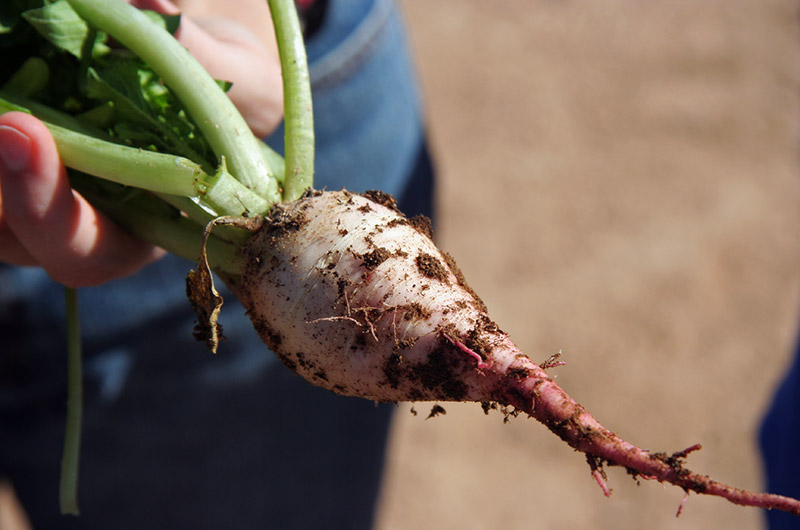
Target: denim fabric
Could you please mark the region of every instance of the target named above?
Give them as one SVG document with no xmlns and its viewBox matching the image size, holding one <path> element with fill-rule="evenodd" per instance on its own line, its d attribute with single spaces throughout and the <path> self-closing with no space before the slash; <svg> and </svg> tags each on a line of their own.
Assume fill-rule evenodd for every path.
<svg viewBox="0 0 800 530">
<path fill-rule="evenodd" d="M 780 386 L 777 390 L 770 408 L 761 427 L 760 438 L 761 449 L 765 465 L 767 484 L 767 491 L 800 499 L 800 457 L 797 452 L 800 448 L 800 337 L 796 347 L 793 363 Z M 800 530 L 800 518 L 784 512 L 774 510 L 765 512 L 769 530 Z"/>
<path fill-rule="evenodd" d="M 238 302 L 227 292 L 221 319 L 227 340 L 214 357 L 190 336 L 194 318 L 185 299 L 184 278 L 192 263 L 169 256 L 130 277 L 79 291 L 85 351 L 85 403 L 80 492 L 81 516 L 76 518 L 58 515 L 58 475 L 64 424 L 66 381 L 62 291 L 38 269 L 0 266 L 0 477 L 10 477 L 36 528 L 292 528 L 367 529 L 372 525 L 392 407 L 335 395 L 309 385 L 285 369 L 258 339 Z M 325 23 L 308 44 L 315 104 L 318 188 L 381 189 L 397 195 L 405 212 L 432 214 L 433 171 L 425 149 L 419 97 L 399 15 L 390 0 L 331 0 Z M 278 131 L 267 141 L 280 149 L 283 131 Z"/>
<path fill-rule="evenodd" d="M 392 2 L 385 0 L 329 0 L 330 19 L 307 46 L 314 104 L 315 133 L 318 140 L 315 185 L 318 189 L 338 189 L 344 186 L 354 192 L 375 188 L 397 196 L 403 192 L 420 146 L 422 125 L 420 103 L 414 71 L 404 43 L 403 27 Z M 281 127 L 267 142 L 279 151 L 283 152 L 283 131 Z"/>
</svg>

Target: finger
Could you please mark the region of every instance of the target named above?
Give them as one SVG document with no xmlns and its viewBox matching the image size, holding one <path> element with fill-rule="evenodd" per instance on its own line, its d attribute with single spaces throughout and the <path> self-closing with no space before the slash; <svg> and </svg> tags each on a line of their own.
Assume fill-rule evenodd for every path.
<svg viewBox="0 0 800 530">
<path fill-rule="evenodd" d="M 247 122 L 254 134 L 259 137 L 265 137 L 275 129 L 283 118 L 283 87 L 277 47 L 273 53 L 265 48 L 258 39 L 237 23 L 227 20 L 208 18 L 186 18 L 180 23 L 179 40 L 214 78 L 232 82 L 228 95 Z"/>
<path fill-rule="evenodd" d="M 36 261 L 19 242 L 16 237 L 7 225 L 4 218 L 2 200 L 2 193 L 0 190 L 0 262 L 10 263 L 11 264 L 25 266 L 35 265 Z M 0 174 L 0 183 L 2 180 L 2 174 Z"/>
<path fill-rule="evenodd" d="M 42 123 L 29 115 L 21 113 L 8 113 L 0 117 L 0 158 L 3 162 L 1 172 L 3 213 L 7 226 L 34 260 L 45 269 L 54 280 L 72 287 L 94 285 L 132 273 L 155 258 L 163 252 L 123 231 L 106 217 L 98 212 L 82 197 L 71 189 L 51 135 Z"/>
<path fill-rule="evenodd" d="M 283 117 L 283 90 L 279 54 L 267 3 L 263 0 L 240 0 L 236 2 L 219 2 L 215 0 L 185 0 L 178 2 L 179 6 L 167 0 L 132 0 L 131 4 L 141 9 L 148 9 L 167 14 L 184 13 L 176 37 L 214 78 L 233 82 L 228 94 L 256 136 L 264 137 L 276 129 Z"/>
<path fill-rule="evenodd" d="M 174 15 L 179 13 L 180 9 L 175 4 L 168 0 L 127 0 L 131 5 L 139 9 L 155 11 L 155 12 L 168 15 Z"/>
<path fill-rule="evenodd" d="M 274 49 L 277 56 L 277 46 L 268 2 L 264 0 L 236 0 L 225 2 L 217 0 L 146 0 L 129 0 L 132 5 L 140 9 L 146 9 L 169 15 L 183 13 L 195 21 L 204 20 L 225 20 L 235 22 L 239 28 L 246 28 L 248 36 L 260 41 L 265 49 Z"/>
<path fill-rule="evenodd" d="M 12 149 L 7 149 L 0 162 L 0 196 L 0 261 L 17 265 L 23 265 L 25 266 L 36 265 L 36 261 L 33 257 L 24 247 L 19 241 L 6 222 L 4 213 L 2 197 L 2 185 L 3 175 L 7 172 L 4 167 L 13 168 L 25 163 L 26 152 L 22 152 Z"/>
</svg>

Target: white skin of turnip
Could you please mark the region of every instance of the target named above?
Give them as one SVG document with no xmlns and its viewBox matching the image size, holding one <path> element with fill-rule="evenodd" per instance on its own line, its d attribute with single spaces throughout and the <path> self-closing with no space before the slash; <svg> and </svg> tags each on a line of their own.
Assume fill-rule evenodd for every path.
<svg viewBox="0 0 800 530">
<path fill-rule="evenodd" d="M 420 400 L 487 401 L 486 387 L 494 372 L 504 373 L 518 355 L 507 347 L 508 337 L 490 321 L 483 306 L 448 265 L 449 258 L 442 254 L 427 235 L 429 228 L 421 218 L 410 222 L 392 209 L 357 195 L 341 192 L 309 198 L 278 214 L 284 218 L 259 234 L 249 245 L 242 290 L 248 296 L 248 311 L 261 335 L 289 368 L 317 385 L 338 393 L 381 401 L 415 401 Z M 472 348 L 458 348 L 460 341 L 471 343 Z M 489 356 L 485 361 L 473 350 Z"/>
<path fill-rule="evenodd" d="M 487 315 L 485 306 L 466 284 L 452 259 L 433 244 L 429 225 L 421 218 L 408 219 L 395 209 L 392 198 L 377 192 L 366 197 L 342 191 L 338 192 L 312 192 L 300 200 L 274 208 L 263 225 L 247 243 L 239 296 L 262 339 L 289 368 L 314 384 L 340 394 L 380 401 L 481 401 L 486 409 L 497 405 L 533 416 L 574 448 L 585 453 L 592 473 L 607 495 L 610 491 L 605 482 L 604 464 L 622 465 L 634 476 L 669 482 L 689 491 L 721 496 L 737 504 L 776 508 L 800 515 L 800 502 L 779 495 L 754 493 L 734 488 L 689 471 L 683 465 L 684 458 L 699 445 L 670 454 L 645 451 L 625 441 L 598 423 L 585 409 L 564 392 L 541 367 L 524 355 Z"/>
</svg>

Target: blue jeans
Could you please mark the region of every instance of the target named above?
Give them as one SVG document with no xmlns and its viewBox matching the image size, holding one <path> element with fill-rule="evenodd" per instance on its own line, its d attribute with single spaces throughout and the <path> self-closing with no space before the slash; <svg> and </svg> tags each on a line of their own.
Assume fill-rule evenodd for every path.
<svg viewBox="0 0 800 530">
<path fill-rule="evenodd" d="M 0 265 L 0 475 L 11 480 L 35 528 L 291 528 L 370 529 L 380 485 L 386 440 L 393 407 L 335 395 L 312 386 L 285 369 L 259 340 L 238 302 L 227 292 L 221 319 L 227 340 L 214 357 L 192 338 L 193 317 L 184 293 L 184 278 L 192 263 L 170 256 L 125 279 L 79 291 L 85 350 L 85 406 L 79 498 L 82 514 L 78 519 L 58 514 L 58 478 L 65 417 L 66 367 L 61 289 L 38 269 Z M 316 188 L 380 189 L 394 194 L 407 214 L 432 214 L 433 173 L 425 148 L 420 102 L 400 18 L 390 0 L 330 0 L 326 22 L 308 44 L 313 83 L 317 145 Z M 278 131 L 267 141 L 280 149 L 283 131 Z"/>
<path fill-rule="evenodd" d="M 765 466 L 768 491 L 800 499 L 800 338 L 798 338 L 793 363 L 780 386 L 777 390 L 770 408 L 761 426 L 760 443 Z M 800 517 L 773 510 L 765 512 L 769 530 L 800 530 Z"/>
</svg>

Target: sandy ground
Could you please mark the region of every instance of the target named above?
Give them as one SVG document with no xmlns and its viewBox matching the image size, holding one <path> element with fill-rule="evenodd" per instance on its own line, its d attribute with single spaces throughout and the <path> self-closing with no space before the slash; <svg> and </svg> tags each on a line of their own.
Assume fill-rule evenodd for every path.
<svg viewBox="0 0 800 530">
<path fill-rule="evenodd" d="M 609 427 L 644 447 L 671 452 L 701 441 L 705 449 L 689 458 L 691 468 L 743 487 L 761 489 L 762 477 L 755 439 L 759 419 L 784 368 L 797 330 L 800 288 L 800 176 L 798 172 L 798 86 L 800 63 L 797 2 L 788 0 L 556 1 L 404 0 L 428 105 L 431 136 L 441 176 L 439 242 L 454 256 L 501 326 L 537 361 L 562 349 L 569 365 L 557 369 L 559 382 Z M 609 471 L 613 497 L 605 499 L 581 457 L 532 420 L 520 417 L 505 426 L 499 413 L 486 418 L 477 405 L 446 405 L 447 415 L 426 421 L 402 406 L 395 423 L 378 529 L 641 529 L 762 528 L 760 512 L 693 495 L 679 520 L 674 517 L 684 491 L 647 482 L 638 486 L 617 468 Z"/>
</svg>

